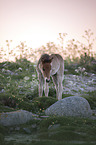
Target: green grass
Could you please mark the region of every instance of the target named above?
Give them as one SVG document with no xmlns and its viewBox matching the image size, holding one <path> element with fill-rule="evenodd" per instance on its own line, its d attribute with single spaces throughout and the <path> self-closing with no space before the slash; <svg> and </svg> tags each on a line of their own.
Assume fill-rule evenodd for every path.
<svg viewBox="0 0 96 145">
<path fill-rule="evenodd" d="M 7 110 L 10 111 L 18 109 L 23 109 L 25 110 L 35 112 L 33 113 L 41 112 L 48 107 L 57 101 L 56 98 L 56 92 L 55 88 L 50 87 L 49 90 L 49 96 L 48 98 L 44 97 L 40 98 L 38 96 L 39 92 L 38 91 L 38 83 L 36 69 L 34 66 L 34 64 L 30 62 L 25 59 L 21 59 L 14 62 L 4 62 L 0 64 L 0 81 L 1 79 L 0 86 L 0 90 L 4 89 L 4 93 L 0 93 L 0 104 L 1 102 L 0 108 L 0 112 L 6 112 Z M 63 98 L 69 96 L 71 95 L 69 95 L 63 94 Z M 53 85 L 53 83 L 51 79 L 50 86 L 52 86 Z M 29 79 L 27 80 L 23 79 L 27 76 Z M 11 107 L 7 109 L 6 106 Z M 31 100 L 33 101 L 30 101 Z"/>
<path fill-rule="evenodd" d="M 95 145 L 96 143 L 87 142 L 87 143 L 82 142 L 78 141 L 74 142 L 76 141 L 68 142 L 63 141 L 65 142 L 59 141 L 60 142 L 54 141 L 50 140 L 52 141 L 33 141 L 30 143 L 26 142 L 28 143 L 15 143 L 15 144 L 12 142 L 5 144 L 7 143 L 2 143 L 2 145 L 27 145 L 25 144 L 32 145 L 51 145 L 49 144 L 54 145 Z"/>
<path fill-rule="evenodd" d="M 0 113 L 4 112 L 8 112 L 15 111 L 18 110 L 13 108 L 8 108 L 8 107 L 1 104 L 0 105 Z"/>
<path fill-rule="evenodd" d="M 57 101 L 56 98 L 56 91 L 54 87 L 52 87 L 53 85 L 52 80 L 50 83 L 49 93 L 49 97 L 44 96 L 40 98 L 38 96 L 38 83 L 36 69 L 34 66 L 34 64 L 30 62 L 25 59 L 21 59 L 14 62 L 6 62 L 0 63 L 0 92 L 3 88 L 5 91 L 1 93 L 0 94 L 0 113 L 3 112 L 7 112 L 22 109 L 29 111 L 31 111 L 40 115 L 44 115 L 44 110 Z M 96 144 L 96 120 L 92 120 L 84 118 L 64 117 L 48 117 L 50 118 L 46 118 L 41 121 L 34 120 L 22 125 L 20 125 L 20 130 L 16 131 L 14 126 L 12 132 L 10 132 L 10 127 L 4 127 L 0 125 L 0 143 L 10 145 L 23 145 L 27 143 L 17 143 L 19 142 L 14 143 L 14 141 L 8 142 L 4 142 L 4 137 L 7 135 L 11 136 L 11 134 L 19 134 L 17 133 L 28 135 L 23 129 L 25 127 L 31 129 L 32 133 L 35 132 L 39 141 L 33 140 L 35 141 L 27 142 L 30 145 L 49 145 L 50 143 L 53 145 L 79 145 L 77 144 L 87 145 Z M 92 109 L 96 109 L 96 91 L 92 91 L 94 92 L 89 92 L 82 96 L 83 97 L 87 99 Z M 68 69 L 68 74 L 76 74 L 75 69 L 77 68 L 79 64 L 72 64 L 72 62 L 68 63 L 70 62 L 65 61 L 65 68 Z M 67 97 L 72 96 L 71 94 L 63 94 L 63 98 Z M 32 130 L 32 124 L 36 124 L 36 130 Z M 26 76 L 30 78 L 28 80 L 24 79 L 25 75 Z M 14 73 L 12 74 L 8 73 L 7 70 L 9 70 Z M 60 126 L 56 128 L 55 127 L 56 124 L 59 124 Z M 92 71 L 93 69 L 95 70 L 93 65 Z M 3 71 L 1 70 L 4 69 Z"/>
<path fill-rule="evenodd" d="M 50 106 L 57 101 L 55 98 L 49 97 L 38 97 L 33 99 L 31 103 L 30 100 L 24 97 L 25 98 L 21 98 L 11 97 L 10 99 L 8 95 L 2 95 L 2 97 L 0 99 L 1 102 L 0 107 L 0 112 L 6 112 L 13 111 L 19 109 L 21 109 L 29 111 L 35 113 L 44 112 L 44 110 L 48 108 Z M 9 108 L 7 107 L 5 106 L 9 106 Z"/>
<path fill-rule="evenodd" d="M 68 57 L 64 62 L 65 68 L 66 69 L 69 71 L 65 72 L 65 74 L 72 74 L 77 75 L 77 72 L 76 74 L 75 69 L 77 69 L 79 67 L 85 68 L 87 72 L 92 73 L 96 73 L 96 57 L 91 57 L 84 54 L 85 55 L 81 55 L 79 60 L 79 58 L 74 58 L 76 59 L 72 60 Z"/>
<path fill-rule="evenodd" d="M 46 108 L 56 101 L 56 91 L 54 87 L 52 87 L 53 85 L 52 79 L 50 83 L 49 93 L 50 99 L 46 98 L 39 99 L 38 96 L 38 83 L 36 69 L 34 66 L 34 64 L 29 61 L 28 61 L 25 59 L 21 59 L 14 62 L 6 62 L 0 63 L 0 90 L 2 90 L 2 88 L 5 92 L 4 93 L 0 93 L 0 99 L 2 111 L 6 111 L 7 109 L 2 106 L 3 105 L 8 106 L 15 109 L 24 109 L 29 111 L 38 112 L 38 111 L 46 109 Z M 84 96 L 88 101 L 90 104 L 92 109 L 95 108 L 96 108 L 96 101 L 95 97 L 96 91 L 91 93 L 90 92 Z M 69 73 L 73 74 L 77 72 L 75 72 L 76 67 L 80 64 L 75 64 L 70 60 L 71 61 L 66 60 L 65 63 L 65 68 L 67 68 Z M 72 95 L 70 94 L 63 94 L 63 98 L 70 96 Z M 28 80 L 23 79 L 28 76 Z M 32 100 L 34 101 L 29 101 Z M 10 72 L 11 70 L 11 74 Z M 94 93 L 94 97 L 93 95 Z M 4 110 L 2 109 L 4 108 Z M 50 103 L 51 102 L 53 103 Z"/>
<path fill-rule="evenodd" d="M 12 134 L 8 133 L 9 127 L 5 128 L 6 127 L 2 127 L 0 128 L 3 132 L 3 136 L 9 135 L 9 137 L 12 137 L 12 135 L 17 134 L 18 136 L 18 133 L 22 135 L 22 141 L 23 139 L 23 135 L 24 135 L 28 136 L 28 134 L 22 130 L 24 129 L 22 128 L 28 128 L 33 132 L 30 134 L 29 135 L 29 139 L 27 138 L 26 142 L 29 144 L 27 145 L 34 145 L 45 144 L 49 145 L 50 143 L 58 145 L 57 144 L 65 145 L 66 144 L 75 145 L 80 144 L 84 145 L 89 143 L 90 144 L 96 144 L 96 120 L 93 120 L 84 118 L 66 117 L 50 117 L 48 118 L 41 120 L 43 121 L 37 120 L 31 121 L 25 124 L 23 124 L 17 127 L 20 127 L 20 130 L 18 131 L 15 130 L 15 126 L 11 133 Z M 31 128 L 32 124 L 36 124 L 37 128 L 36 126 L 37 129 L 33 130 L 35 131 L 31 130 Z M 30 137 L 32 141 L 32 134 L 33 134 L 33 139 L 34 141 L 29 142 Z M 20 145 L 20 144 L 17 139 L 17 143 L 14 144 L 16 145 Z M 59 127 L 56 128 L 55 125 L 58 124 L 59 124 Z M 34 137 L 34 133 L 36 134 L 35 139 Z M 13 144 L 15 140 L 10 142 L 12 143 Z M 4 132 L 6 129 L 6 135 Z M 7 144 L 7 143 L 9 144 L 8 142 L 4 142 Z M 51 126 L 51 128 L 48 127 Z M 39 139 L 38 140 L 38 141 L 35 140 Z"/>
<path fill-rule="evenodd" d="M 40 125 L 41 132 L 42 132 L 39 136 L 39 138 L 44 140 L 45 139 L 51 141 L 51 140 L 59 142 L 60 141 L 64 142 L 65 141 L 85 141 L 87 142 L 96 141 L 96 135 L 95 137 L 96 131 L 96 121 L 94 121 L 86 119 L 77 118 L 65 117 L 51 117 L 49 118 L 48 118 L 42 121 Z M 53 127 L 52 129 L 48 129 L 49 125 L 54 126 L 56 124 L 60 124 L 60 127 L 56 128 Z"/>
<path fill-rule="evenodd" d="M 50 97 L 46 98 L 38 98 L 38 83 L 36 69 L 34 66 L 34 64 L 29 61 L 28 61 L 25 59 L 21 59 L 14 62 L 6 62 L 0 63 L 0 92 L 2 89 L 6 92 L 2 93 L 0 93 L 0 112 L 4 112 L 7 111 L 6 107 L 3 106 L 9 106 L 8 111 L 13 109 L 24 109 L 29 111 L 33 111 L 35 113 L 40 111 L 41 112 L 53 103 L 56 102 L 56 91 L 54 87 L 52 87 L 53 85 L 52 79 L 50 83 L 49 94 Z M 88 101 L 90 104 L 92 109 L 95 108 L 96 108 L 96 101 L 95 97 L 96 91 L 93 92 L 88 94 L 84 94 L 87 96 L 84 96 Z M 78 65 L 76 63 L 76 65 L 70 60 L 71 61 L 66 60 L 65 63 L 65 68 L 67 68 L 69 73 L 73 74 L 76 73 L 75 70 Z M 68 97 L 73 95 L 70 94 L 63 94 L 62 96 L 63 98 Z M 7 72 L 8 70 L 12 72 L 14 74 L 10 74 L 9 72 Z M 23 79 L 27 76 L 28 78 L 28 80 Z M 44 94 L 43 95 L 44 97 Z M 33 101 L 30 101 L 31 100 Z"/>
<path fill-rule="evenodd" d="M 86 94 L 81 97 L 83 97 L 89 102 L 91 109 L 96 109 L 96 90 L 95 90 L 91 92 L 90 91 L 86 93 Z"/>
</svg>

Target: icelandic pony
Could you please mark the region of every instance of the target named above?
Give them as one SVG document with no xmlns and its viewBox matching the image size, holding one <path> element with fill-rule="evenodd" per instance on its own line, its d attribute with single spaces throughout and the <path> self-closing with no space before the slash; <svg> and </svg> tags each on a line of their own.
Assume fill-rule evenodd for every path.
<svg viewBox="0 0 96 145">
<path fill-rule="evenodd" d="M 44 88 L 45 96 L 48 97 L 49 89 L 49 88 L 48 84 L 50 80 L 50 76 L 52 77 L 54 85 L 55 85 L 56 91 L 56 98 L 59 100 L 63 99 L 62 98 L 62 93 L 63 89 L 62 82 L 64 78 L 64 61 L 62 57 L 58 54 L 54 54 L 50 55 L 46 54 L 43 54 L 40 58 L 37 65 L 37 69 L 39 82 L 39 96 L 41 97 L 43 93 L 43 83 L 45 80 Z"/>
</svg>

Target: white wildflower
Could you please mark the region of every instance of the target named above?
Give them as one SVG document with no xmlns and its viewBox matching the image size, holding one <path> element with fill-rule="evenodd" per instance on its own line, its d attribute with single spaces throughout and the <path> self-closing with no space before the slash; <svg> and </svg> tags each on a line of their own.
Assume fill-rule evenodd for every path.
<svg viewBox="0 0 96 145">
<path fill-rule="evenodd" d="M 31 87 L 33 84 L 33 82 L 30 82 Z"/>
<path fill-rule="evenodd" d="M 78 70 L 81 71 L 83 69 L 80 67 L 78 67 Z"/>
<path fill-rule="evenodd" d="M 24 78 L 25 82 L 26 81 L 30 79 L 30 77 L 26 76 Z"/>
<path fill-rule="evenodd" d="M 76 70 L 74 71 L 78 73 L 80 71 L 78 69 L 74 69 Z"/>
<path fill-rule="evenodd" d="M 80 88 L 81 91 L 84 91 L 84 88 Z"/>
<path fill-rule="evenodd" d="M 22 71 L 22 68 L 20 67 L 17 69 Z"/>
<path fill-rule="evenodd" d="M 22 88 L 24 87 L 19 85 L 18 88 Z"/>
<path fill-rule="evenodd" d="M 37 76 L 34 74 L 32 74 L 32 77 L 35 78 Z"/>
<path fill-rule="evenodd" d="M 85 70 L 85 68 L 82 68 L 81 71 L 84 72 Z"/>
<path fill-rule="evenodd" d="M 89 84 L 93 84 L 94 80 L 94 79 L 88 81 Z"/>
<path fill-rule="evenodd" d="M 84 71 L 84 75 L 87 75 L 89 73 L 85 72 Z"/>
<path fill-rule="evenodd" d="M 10 75 L 9 77 L 8 75 L 7 79 L 11 79 Z"/>
<path fill-rule="evenodd" d="M 96 74 L 91 74 L 91 76 L 94 76 Z"/>
<path fill-rule="evenodd" d="M 38 65 L 35 64 L 32 66 L 36 67 Z"/>
<path fill-rule="evenodd" d="M 10 86 L 10 83 L 5 84 L 8 86 L 6 87 Z"/>
<path fill-rule="evenodd" d="M 73 82 L 71 81 L 69 81 L 69 85 L 73 85 Z"/>
<path fill-rule="evenodd" d="M 5 69 L 3 67 L 2 72 L 5 72 Z"/>
</svg>

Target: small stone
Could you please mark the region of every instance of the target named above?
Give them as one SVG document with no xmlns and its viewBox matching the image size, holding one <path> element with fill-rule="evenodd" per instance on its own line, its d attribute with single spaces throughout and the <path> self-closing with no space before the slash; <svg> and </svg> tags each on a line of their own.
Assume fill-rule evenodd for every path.
<svg viewBox="0 0 96 145">
<path fill-rule="evenodd" d="M 56 129 L 60 127 L 60 124 L 55 124 L 53 125 L 49 125 L 48 130 L 52 129 Z"/>
<path fill-rule="evenodd" d="M 22 129 L 26 132 L 24 133 L 31 134 L 31 130 L 28 128 L 24 128 Z"/>
<path fill-rule="evenodd" d="M 11 132 L 14 130 L 12 126 L 9 130 Z"/>
<path fill-rule="evenodd" d="M 34 129 L 38 127 L 37 126 L 36 124 L 32 124 L 32 126 L 30 126 Z"/>
<path fill-rule="evenodd" d="M 17 127 L 16 126 L 15 131 L 19 131 L 20 129 L 20 127 Z"/>
</svg>

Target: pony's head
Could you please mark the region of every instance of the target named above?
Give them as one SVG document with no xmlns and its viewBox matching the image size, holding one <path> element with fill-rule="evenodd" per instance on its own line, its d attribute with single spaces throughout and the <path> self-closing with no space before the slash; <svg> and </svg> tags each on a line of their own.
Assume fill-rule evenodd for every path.
<svg viewBox="0 0 96 145">
<path fill-rule="evenodd" d="M 41 63 L 42 61 L 42 72 L 43 76 L 48 84 L 49 80 L 50 82 L 50 74 L 51 68 L 51 64 L 53 57 L 49 58 L 51 57 L 47 58 L 42 58 Z"/>
</svg>

